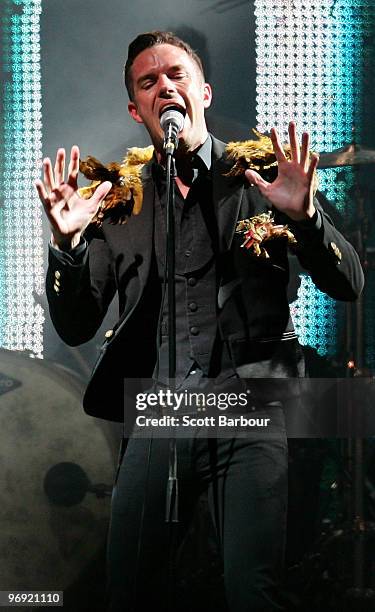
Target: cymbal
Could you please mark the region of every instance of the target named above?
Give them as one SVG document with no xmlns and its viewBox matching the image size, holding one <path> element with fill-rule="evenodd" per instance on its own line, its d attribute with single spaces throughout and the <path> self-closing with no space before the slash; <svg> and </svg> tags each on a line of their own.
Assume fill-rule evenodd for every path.
<svg viewBox="0 0 375 612">
<path fill-rule="evenodd" d="M 320 154 L 318 166 L 321 169 L 335 167 L 356 165 L 371 164 L 375 164 L 375 150 L 366 148 L 352 143 L 346 146 L 328 153 L 324 153 Z"/>
</svg>

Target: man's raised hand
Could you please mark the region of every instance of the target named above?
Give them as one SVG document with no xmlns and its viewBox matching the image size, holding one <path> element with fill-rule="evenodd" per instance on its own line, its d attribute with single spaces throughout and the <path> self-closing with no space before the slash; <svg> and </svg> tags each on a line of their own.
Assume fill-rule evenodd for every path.
<svg viewBox="0 0 375 612">
<path fill-rule="evenodd" d="M 68 250 L 78 245 L 82 233 L 95 215 L 101 203 L 113 185 L 108 181 L 101 183 L 90 199 L 84 199 L 79 196 L 77 179 L 79 170 L 79 146 L 72 146 L 67 179 L 65 183 L 65 149 L 60 148 L 57 152 L 54 170 L 50 158 L 43 159 L 43 181 L 37 180 L 35 185 L 51 226 L 53 245 L 63 250 Z"/>
<path fill-rule="evenodd" d="M 256 172 L 252 170 L 246 170 L 245 174 L 249 182 L 257 186 L 262 194 L 280 211 L 296 221 L 311 218 L 315 212 L 313 200 L 313 177 L 319 158 L 316 153 L 309 157 L 309 133 L 303 132 L 301 148 L 297 138 L 295 122 L 289 122 L 289 135 L 291 155 L 291 159 L 287 160 L 276 129 L 272 127 L 271 138 L 276 159 L 278 163 L 278 175 L 274 182 L 270 183 L 266 181 Z"/>
</svg>

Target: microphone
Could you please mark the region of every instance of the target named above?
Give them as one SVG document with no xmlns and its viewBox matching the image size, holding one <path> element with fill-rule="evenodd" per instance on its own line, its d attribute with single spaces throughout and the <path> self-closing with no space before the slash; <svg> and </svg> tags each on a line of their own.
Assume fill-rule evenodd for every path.
<svg viewBox="0 0 375 612">
<path fill-rule="evenodd" d="M 182 130 L 184 126 L 185 114 L 182 109 L 174 107 L 169 107 L 161 114 L 160 121 L 160 125 L 164 132 L 164 141 L 163 146 L 167 155 L 173 155 L 178 146 L 178 135 Z"/>
</svg>

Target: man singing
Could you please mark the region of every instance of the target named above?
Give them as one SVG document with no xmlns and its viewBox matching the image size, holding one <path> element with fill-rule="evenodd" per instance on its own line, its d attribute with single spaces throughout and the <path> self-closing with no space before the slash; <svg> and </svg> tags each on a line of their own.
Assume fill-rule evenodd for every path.
<svg viewBox="0 0 375 612">
<path fill-rule="evenodd" d="M 318 156 L 309 152 L 309 135 L 304 132 L 300 145 L 294 123 L 289 124 L 290 153 L 286 154 L 275 128 L 270 133 L 279 173 L 271 183 L 250 168 L 240 176 L 227 176 L 234 163 L 227 155 L 226 145 L 207 133 L 205 110 L 211 105 L 212 89 L 205 79 L 200 59 L 190 46 L 169 32 L 142 33 L 130 44 L 125 69 L 125 82 L 130 99 L 128 109 L 131 117 L 147 129 L 154 149 L 152 159 L 142 168 L 142 207 L 128 215 L 125 223 L 117 223 L 106 208 L 99 223 L 92 223 L 115 185 L 103 180 L 88 200 L 78 192 L 79 148 L 72 146 L 67 179 L 64 175 L 65 151 L 59 148 L 54 168 L 48 158 L 43 161 L 44 179 L 36 186 L 52 228 L 47 286 L 51 317 L 60 336 L 71 345 L 87 342 L 95 334 L 116 291 L 119 296 L 119 322 L 107 337 L 84 399 L 86 412 L 102 418 L 123 420 L 123 378 L 152 377 L 164 380 L 168 377 L 168 333 L 166 300 L 161 301 L 165 250 L 166 193 L 164 135 L 159 119 L 171 106 L 185 116 L 176 153 L 175 203 L 176 259 L 176 328 L 177 350 L 176 383 L 180 389 L 204 388 L 209 380 L 304 377 L 303 357 L 289 313 L 286 291 L 288 280 L 287 238 L 281 235 L 268 242 L 267 257 L 241 247 L 244 238 L 235 233 L 237 222 L 271 212 L 274 225 L 287 226 L 295 240 L 295 253 L 319 289 L 338 300 L 355 300 L 363 286 L 363 272 L 354 249 L 334 227 L 314 196 L 314 177 Z M 131 438 L 123 455 L 113 493 L 109 546 L 109 609 L 113 612 L 180 609 L 171 596 L 171 555 L 186 532 L 200 494 L 206 493 L 223 561 L 227 608 L 232 612 L 260 612 L 282 610 L 278 595 L 285 535 L 287 484 L 287 446 L 280 402 L 268 397 L 261 399 L 279 425 L 278 436 L 205 439 L 199 435 L 177 441 L 179 492 L 179 521 L 173 548 L 168 536 L 170 527 L 165 521 L 166 482 L 168 478 L 169 440 Z M 161 309 L 161 335 L 157 344 L 159 310 Z"/>
</svg>

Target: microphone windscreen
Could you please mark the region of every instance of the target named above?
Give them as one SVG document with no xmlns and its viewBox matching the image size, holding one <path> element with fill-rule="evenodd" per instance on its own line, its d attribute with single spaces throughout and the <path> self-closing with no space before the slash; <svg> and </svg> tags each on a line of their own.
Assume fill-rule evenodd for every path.
<svg viewBox="0 0 375 612">
<path fill-rule="evenodd" d="M 162 114 L 160 118 L 160 124 L 163 130 L 165 130 L 167 126 L 171 123 L 176 127 L 178 133 L 183 129 L 185 117 L 181 109 L 174 108 L 168 107 Z"/>
</svg>

